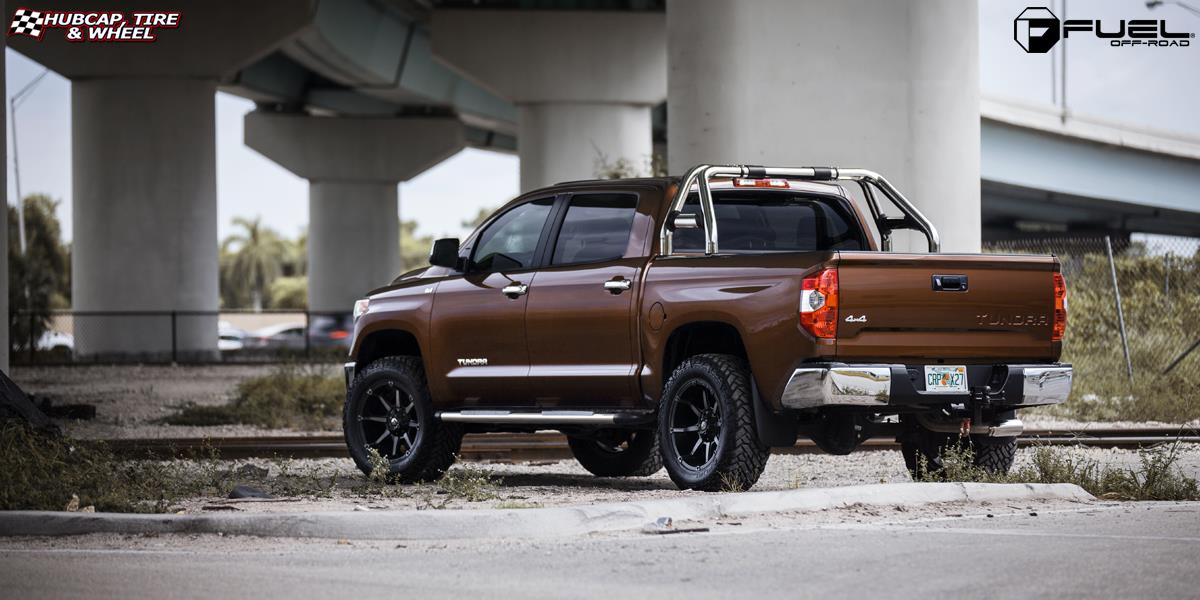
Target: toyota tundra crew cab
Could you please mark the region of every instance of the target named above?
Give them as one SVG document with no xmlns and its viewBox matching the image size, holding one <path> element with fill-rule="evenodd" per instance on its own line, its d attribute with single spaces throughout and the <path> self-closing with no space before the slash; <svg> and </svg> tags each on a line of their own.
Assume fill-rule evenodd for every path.
<svg viewBox="0 0 1200 600">
<path fill-rule="evenodd" d="M 434 243 L 428 267 L 407 273 L 354 305 L 354 337 L 346 372 L 345 436 L 352 458 L 366 472 L 384 458 L 397 481 L 437 479 L 452 463 L 467 432 L 561 430 L 582 467 L 599 476 L 646 476 L 664 467 L 678 487 L 706 490 L 751 486 L 760 477 L 773 447 L 793 446 L 802 435 L 830 454 L 847 454 L 871 436 L 896 436 L 910 471 L 922 464 L 938 470 L 946 447 L 968 445 L 980 467 L 1003 472 L 1011 467 L 1022 424 L 1015 416 L 1020 408 L 1064 402 L 1071 390 L 1072 368 L 1058 362 L 1066 320 L 1066 289 L 1056 257 L 939 253 L 938 233 L 929 221 L 883 177 L 862 169 L 700 165 L 681 177 L 569 182 L 524 194 L 500 209 L 464 241 L 445 238 Z M 901 237 L 927 245 L 928 253 L 891 252 Z"/>
</svg>

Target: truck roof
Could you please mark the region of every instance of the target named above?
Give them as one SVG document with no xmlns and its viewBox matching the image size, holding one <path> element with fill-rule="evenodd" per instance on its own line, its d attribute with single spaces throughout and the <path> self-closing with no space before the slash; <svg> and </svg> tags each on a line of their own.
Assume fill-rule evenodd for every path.
<svg viewBox="0 0 1200 600">
<path fill-rule="evenodd" d="M 640 185 L 661 189 L 665 189 L 680 184 L 681 176 L 666 176 L 660 177 L 609 179 L 595 179 L 564 181 L 522 195 L 522 196 L 564 188 L 586 187 L 593 188 L 598 187 Z M 796 179 L 787 179 L 790 185 L 789 189 L 781 189 L 776 191 L 820 193 L 849 197 L 849 195 L 841 184 L 834 182 L 821 182 Z M 732 178 L 715 178 L 710 182 L 710 187 L 715 190 L 732 188 Z"/>
</svg>

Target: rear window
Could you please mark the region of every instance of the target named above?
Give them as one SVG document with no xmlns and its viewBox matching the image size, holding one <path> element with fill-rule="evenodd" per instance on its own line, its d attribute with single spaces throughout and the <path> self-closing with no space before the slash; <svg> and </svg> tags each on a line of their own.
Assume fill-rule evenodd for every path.
<svg viewBox="0 0 1200 600">
<path fill-rule="evenodd" d="M 865 250 L 867 246 L 855 219 L 843 204 L 832 199 L 779 192 L 727 191 L 714 192 L 719 248 L 723 252 L 798 252 L 824 250 Z M 672 240 L 675 252 L 702 252 L 704 248 L 704 230 L 701 222 L 701 229 L 677 229 Z M 698 194 L 694 194 L 686 201 L 682 212 L 700 215 Z"/>
</svg>

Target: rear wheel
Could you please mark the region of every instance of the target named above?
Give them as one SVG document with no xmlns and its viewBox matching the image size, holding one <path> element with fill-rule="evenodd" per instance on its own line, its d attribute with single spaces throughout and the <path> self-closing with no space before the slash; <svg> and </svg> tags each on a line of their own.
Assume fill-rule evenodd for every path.
<svg viewBox="0 0 1200 600">
<path fill-rule="evenodd" d="M 770 448 L 759 441 L 755 427 L 749 369 L 745 360 L 734 356 L 717 354 L 704 354 L 689 358 L 676 369 L 665 387 L 659 410 L 659 435 L 664 465 L 673 481 L 681 488 L 711 491 L 748 489 L 758 480 L 770 455 Z"/>
<path fill-rule="evenodd" d="M 915 480 L 926 474 L 936 475 L 944 469 L 944 457 L 948 449 L 955 451 L 971 451 L 973 464 L 993 474 L 999 475 L 1008 473 L 1014 463 L 1017 444 L 1017 437 L 991 437 L 974 435 L 963 438 L 957 433 L 934 432 L 914 424 L 901 438 L 901 448 L 907 468 Z"/>
<path fill-rule="evenodd" d="M 657 433 L 653 430 L 605 430 L 588 437 L 568 437 L 568 444 L 575 458 L 585 469 L 597 476 L 606 477 L 649 476 L 660 470 L 662 465 Z"/>
<path fill-rule="evenodd" d="M 386 462 L 390 479 L 405 482 L 439 479 L 453 463 L 459 450 L 463 433 L 460 426 L 436 420 L 420 359 L 413 357 L 386 357 L 373 362 L 357 373 L 348 391 L 344 414 L 344 434 L 351 457 L 363 472 L 370 475 L 381 459 L 372 460 L 374 452 Z"/>
</svg>

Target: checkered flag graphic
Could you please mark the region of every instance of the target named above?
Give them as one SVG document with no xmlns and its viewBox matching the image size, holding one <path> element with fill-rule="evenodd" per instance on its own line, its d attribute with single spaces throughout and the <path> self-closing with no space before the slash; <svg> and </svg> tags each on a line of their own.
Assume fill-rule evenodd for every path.
<svg viewBox="0 0 1200 600">
<path fill-rule="evenodd" d="M 25 35 L 36 38 L 40 38 L 43 31 L 43 16 L 41 12 L 22 8 L 15 10 L 13 21 L 10 27 L 9 35 Z"/>
</svg>

